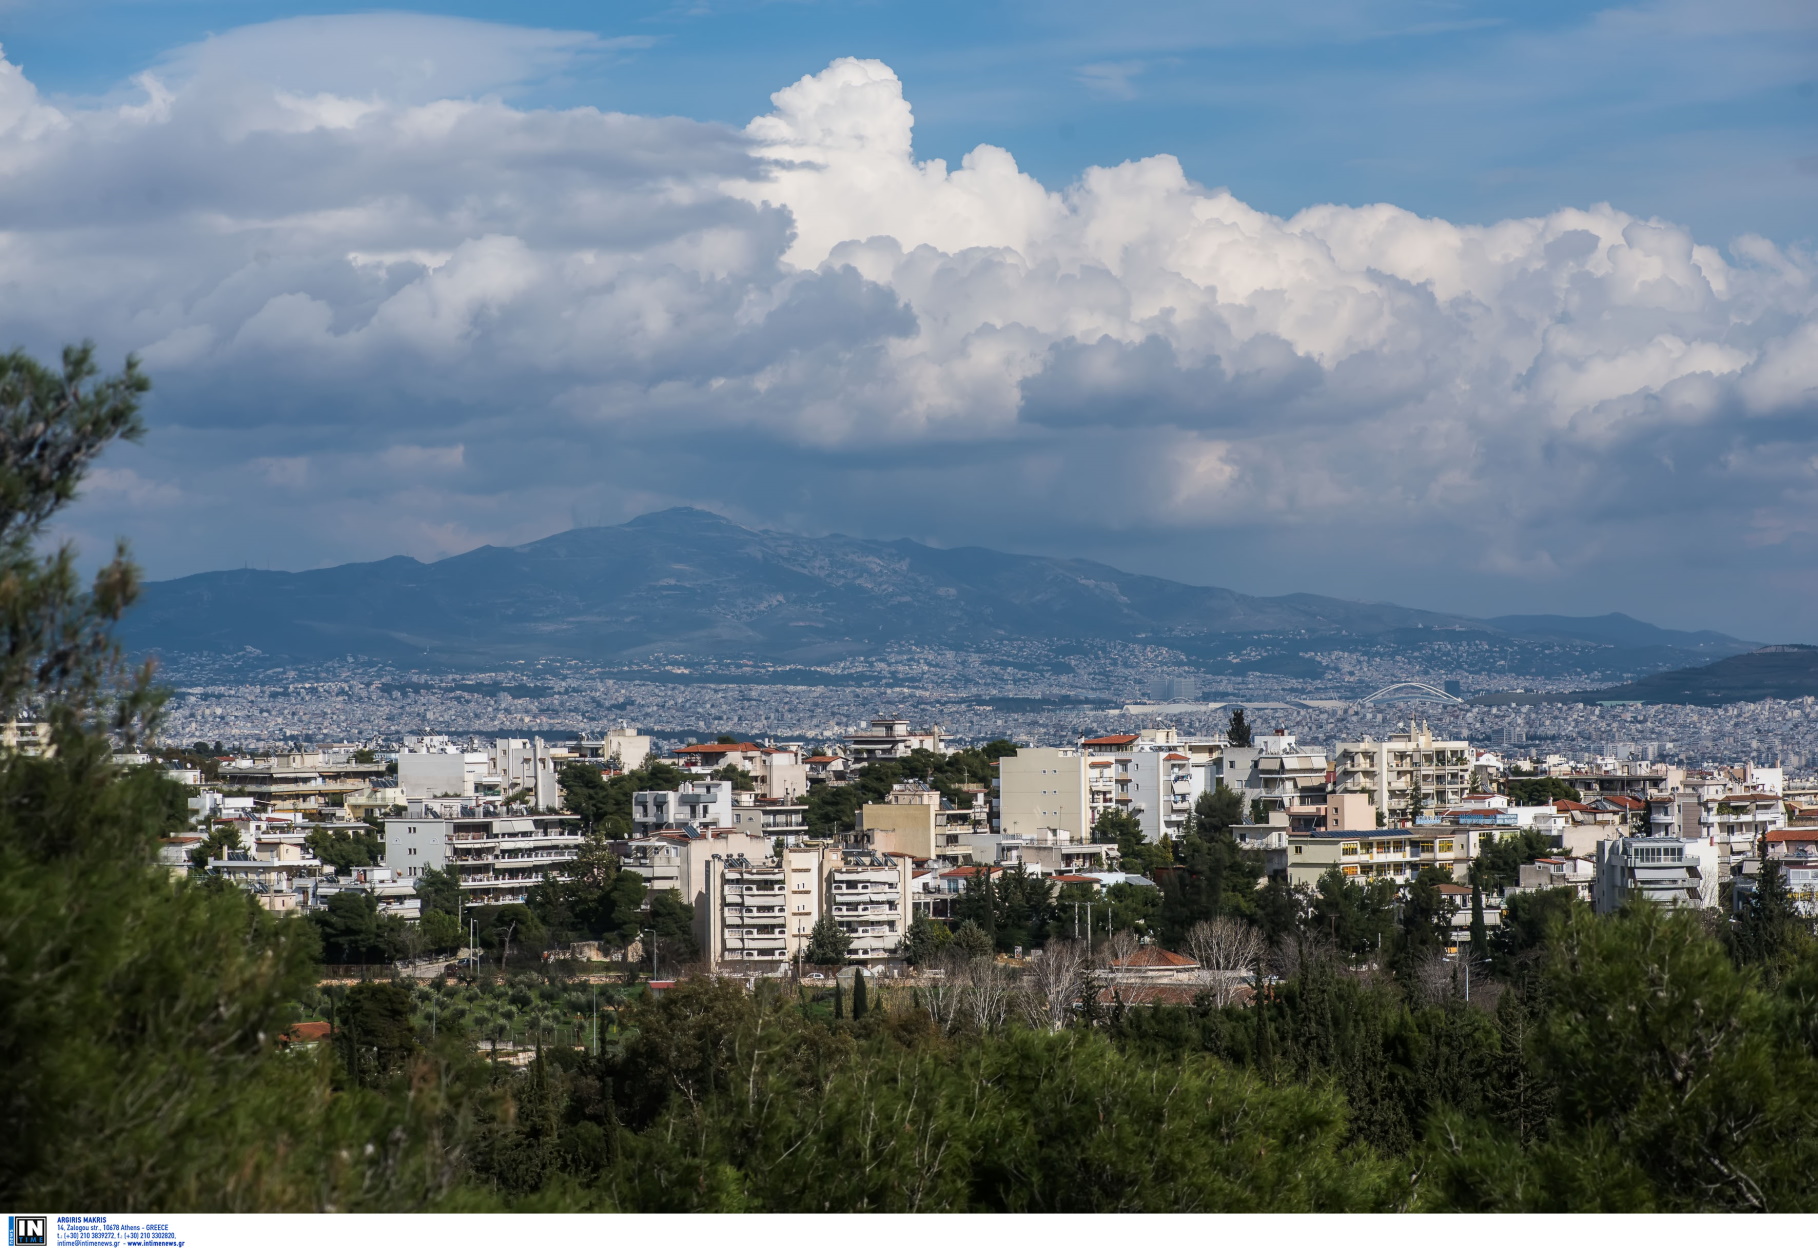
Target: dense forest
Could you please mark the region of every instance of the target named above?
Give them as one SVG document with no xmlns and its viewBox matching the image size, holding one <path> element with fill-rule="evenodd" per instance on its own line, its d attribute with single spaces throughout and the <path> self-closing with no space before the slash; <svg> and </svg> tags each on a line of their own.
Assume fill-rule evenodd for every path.
<svg viewBox="0 0 1818 1250">
<path fill-rule="evenodd" d="M 1330 880 L 1303 894 L 1261 879 L 1219 828 L 1232 814 L 1209 802 L 1191 835 L 1151 865 L 1160 885 L 1145 914 L 1073 937 L 1070 906 L 1010 877 L 967 897 L 955 928 L 918 934 L 919 984 L 687 978 L 665 992 L 523 975 L 462 983 L 322 985 L 322 926 L 261 911 L 245 893 L 212 878 L 177 878 L 155 860 L 172 796 L 156 771 L 117 766 L 113 749 L 156 733 L 158 696 L 151 672 L 128 668 L 110 637 L 138 582 L 123 551 L 84 585 L 68 551 L 42 551 L 44 531 L 105 445 L 137 433 L 138 371 L 102 377 L 78 348 L 53 370 L 17 353 L 0 359 L 0 698 L 50 723 L 54 752 L 0 757 L 0 1193 L 8 1207 L 114 1211 L 307 1210 L 991 1211 L 1802 1210 L 1818 1204 L 1818 949 L 1771 870 L 1739 922 L 1643 907 L 1597 918 L 1565 892 L 1526 896 L 1497 936 L 1475 933 L 1467 962 L 1440 959 L 1436 913 Z M 1149 1002 L 1105 965 L 1133 948 L 1138 923 L 1191 944 L 1239 934 L 1258 992 L 1209 981 L 1179 1001 Z M 601 859 L 575 889 L 537 904 L 578 927 L 624 926 L 629 890 Z M 522 1067 L 496 1057 L 505 1035 L 534 1048 Z M 1002 959 L 1012 933 L 1042 946 L 1038 957 Z M 332 1024 L 321 1043 L 295 1042 L 305 1018 Z"/>
</svg>

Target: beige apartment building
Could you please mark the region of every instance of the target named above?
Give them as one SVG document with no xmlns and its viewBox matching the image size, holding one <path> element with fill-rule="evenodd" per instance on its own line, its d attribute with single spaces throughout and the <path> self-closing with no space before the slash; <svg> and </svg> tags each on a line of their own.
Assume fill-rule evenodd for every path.
<svg viewBox="0 0 1818 1250">
<path fill-rule="evenodd" d="M 706 939 L 702 946 L 713 965 L 734 964 L 747 969 L 774 970 L 799 959 L 808 949 L 815 924 L 829 915 L 851 941 L 846 959 L 852 963 L 875 965 L 896 956 L 910 919 L 909 887 L 911 870 L 907 858 L 821 844 L 786 848 L 781 856 L 716 858 L 707 865 Z"/>
<path fill-rule="evenodd" d="M 1312 887 L 1332 867 L 1363 885 L 1376 878 L 1387 878 L 1399 886 L 1410 883 L 1424 866 L 1445 868 L 1457 882 L 1467 880 L 1469 866 L 1479 850 L 1480 831 L 1467 826 L 1421 826 L 1407 829 L 1338 830 L 1287 834 L 1282 845 L 1265 850 L 1265 869 L 1272 875 L 1285 874 L 1291 885 Z"/>
<path fill-rule="evenodd" d="M 1022 748 L 1015 754 L 998 760 L 996 825 L 999 832 L 1007 834 L 1033 833 L 1041 828 L 1060 828 L 1081 834 L 1090 828 L 1094 819 L 1093 804 L 1088 792 L 1088 751 L 1079 747 L 1058 748 Z"/>
<path fill-rule="evenodd" d="M 1428 728 L 1411 722 L 1407 731 L 1390 734 L 1386 739 L 1339 743 L 1335 746 L 1333 793 L 1367 793 L 1390 823 L 1410 819 L 1413 796 L 1418 786 L 1423 813 L 1460 803 L 1469 791 L 1474 758 L 1468 741 L 1435 739 Z"/>
<path fill-rule="evenodd" d="M 966 838 L 990 832 L 990 808 L 983 793 L 974 793 L 971 805 L 960 807 L 946 801 L 940 791 L 916 780 L 895 785 L 882 803 L 862 805 L 858 832 L 870 849 L 886 854 L 905 855 L 917 860 L 967 857 Z"/>
</svg>

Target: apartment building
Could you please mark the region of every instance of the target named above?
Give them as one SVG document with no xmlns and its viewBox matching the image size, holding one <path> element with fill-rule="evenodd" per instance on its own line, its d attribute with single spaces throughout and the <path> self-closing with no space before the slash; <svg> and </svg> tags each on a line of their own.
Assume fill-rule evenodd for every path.
<svg viewBox="0 0 1818 1250">
<path fill-rule="evenodd" d="M 743 832 L 772 839 L 782 838 L 787 844 L 803 840 L 808 834 L 806 803 L 793 797 L 773 797 L 747 792 L 734 792 L 730 826 Z"/>
<path fill-rule="evenodd" d="M 1324 808 L 1327 803 L 1328 762 L 1323 749 L 1299 746 L 1295 736 L 1282 730 L 1258 736 L 1251 747 L 1224 746 L 1207 764 L 1207 789 L 1222 785 L 1241 794 L 1247 811 L 1259 802 L 1265 812 L 1288 812 Z"/>
<path fill-rule="evenodd" d="M 1362 884 L 1383 877 L 1405 887 L 1425 866 L 1446 869 L 1455 881 L 1466 881 L 1470 864 L 1479 851 L 1480 830 L 1466 826 L 1429 826 L 1416 829 L 1383 829 L 1287 832 L 1279 844 L 1264 850 L 1265 870 L 1271 875 L 1285 875 L 1291 885 L 1312 887 L 1331 867 Z"/>
<path fill-rule="evenodd" d="M 667 829 L 734 827 L 733 810 L 733 783 L 729 781 L 693 780 L 685 782 L 676 791 L 642 791 L 634 793 L 632 803 L 633 836 L 646 837 Z"/>
<path fill-rule="evenodd" d="M 709 865 L 716 859 L 744 858 L 755 863 L 770 855 L 775 841 L 763 833 L 729 827 L 708 828 L 693 826 L 686 830 L 674 830 L 612 842 L 609 847 L 620 858 L 623 868 L 636 873 L 646 882 L 646 896 L 672 890 L 694 908 L 694 938 L 699 949 L 707 950 L 710 936 L 709 919 L 706 912 Z"/>
<path fill-rule="evenodd" d="M 561 807 L 556 751 L 542 739 L 497 739 L 473 747 L 459 746 L 442 735 L 407 737 L 397 759 L 398 783 L 407 802 L 428 799 L 467 799 L 483 802 L 521 802 L 542 811 Z"/>
<path fill-rule="evenodd" d="M 705 949 L 714 963 L 777 967 L 800 958 L 808 948 L 815 923 L 829 916 L 850 939 L 848 962 L 874 965 L 896 956 L 910 919 L 910 867 L 907 858 L 823 844 L 786 848 L 780 857 L 717 856 L 706 865 L 709 934 Z"/>
<path fill-rule="evenodd" d="M 994 825 L 998 832 L 1010 834 L 1056 827 L 1078 832 L 1089 830 L 1095 820 L 1094 801 L 1088 791 L 1088 762 L 1093 755 L 1087 746 L 1056 748 L 1026 747 L 997 761 Z M 1092 783 L 1101 786 L 1105 803 L 1112 800 L 1111 758 L 1103 757 L 1103 779 Z"/>
<path fill-rule="evenodd" d="M 1410 723 L 1409 730 L 1389 735 L 1386 739 L 1336 743 L 1335 749 L 1333 791 L 1369 794 L 1390 823 L 1410 820 L 1414 798 L 1418 790 L 1422 812 L 1430 812 L 1455 805 L 1469 792 L 1474 756 L 1467 740 L 1436 740 L 1426 726 Z"/>
<path fill-rule="evenodd" d="M 651 737 L 638 733 L 631 725 L 622 723 L 617 727 L 600 734 L 581 733 L 569 753 L 578 758 L 614 762 L 620 771 L 634 771 L 643 767 L 652 752 Z"/>
<path fill-rule="evenodd" d="M 387 772 L 385 764 L 362 764 L 335 760 L 321 752 L 294 752 L 281 755 L 231 760 L 220 764 L 219 781 L 221 788 L 242 790 L 263 806 L 311 812 L 343 808 L 346 796 L 367 790 L 370 781 Z"/>
<path fill-rule="evenodd" d="M 385 864 L 405 880 L 417 879 L 428 868 L 456 870 L 465 905 L 488 905 L 523 902 L 530 887 L 549 875 L 561 878 L 578 853 L 583 840 L 577 815 L 533 815 L 526 806 L 444 799 L 413 800 L 405 816 L 385 820 Z"/>
<path fill-rule="evenodd" d="M 1592 902 L 1599 914 L 1616 911 L 1632 898 L 1672 907 L 1707 908 L 1717 906 L 1720 870 L 1718 849 L 1707 840 L 1657 837 L 1617 837 L 1598 843 Z"/>
<path fill-rule="evenodd" d="M 947 800 L 939 791 L 918 780 L 895 784 L 882 803 L 866 804 L 860 809 L 858 833 L 864 844 L 879 853 L 905 855 L 917 860 L 958 859 L 969 854 L 962 841 L 965 835 L 990 832 L 990 809 L 984 793 L 974 794 L 972 804 L 962 808 Z"/>
<path fill-rule="evenodd" d="M 943 755 L 946 751 L 940 727 L 933 726 L 925 730 L 912 730 L 909 721 L 889 718 L 874 718 L 866 728 L 853 731 L 845 740 L 849 757 L 856 764 L 880 760 L 904 758 L 919 748 Z"/>
</svg>

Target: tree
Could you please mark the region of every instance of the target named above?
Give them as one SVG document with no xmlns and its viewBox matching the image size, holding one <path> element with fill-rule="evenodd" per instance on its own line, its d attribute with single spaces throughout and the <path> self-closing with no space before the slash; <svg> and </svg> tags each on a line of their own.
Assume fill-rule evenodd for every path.
<svg viewBox="0 0 1818 1250">
<path fill-rule="evenodd" d="M 831 916 L 824 916 L 815 923 L 810 932 L 810 939 L 804 957 L 808 963 L 826 966 L 843 965 L 851 945 L 851 938 L 842 930 Z"/>
<path fill-rule="evenodd" d="M 1764 837 L 1758 849 L 1759 865 L 1754 884 L 1743 905 L 1734 933 L 1735 950 L 1742 961 L 1756 965 L 1774 965 L 1802 933 L 1809 933 L 1809 928 L 1799 915 L 1780 862 L 1765 853 Z"/>
<path fill-rule="evenodd" d="M 1475 866 L 1476 879 L 1487 889 L 1506 889 L 1519 884 L 1519 868 L 1523 864 L 1552 853 L 1555 849 L 1549 836 L 1536 830 L 1524 829 L 1486 836 Z"/>
<path fill-rule="evenodd" d="M 698 954 L 694 933 L 694 907 L 684 901 L 677 890 L 671 889 L 652 893 L 648 903 L 649 926 L 653 930 L 659 954 L 665 954 L 680 962 L 692 961 Z"/>
<path fill-rule="evenodd" d="M 1242 707 L 1236 707 L 1231 714 L 1227 734 L 1227 738 L 1233 747 L 1247 748 L 1252 745 L 1253 732 Z"/>
<path fill-rule="evenodd" d="M 903 958 L 911 965 L 920 968 L 934 966 L 938 961 L 940 954 L 952 939 L 951 933 L 944 923 L 922 916 L 917 916 L 910 924 L 906 931 L 902 949 Z"/>
<path fill-rule="evenodd" d="M 460 916 L 463 905 L 458 873 L 453 866 L 444 869 L 426 868 L 416 880 L 416 891 L 424 910 L 436 909 L 456 918 Z"/>
<path fill-rule="evenodd" d="M 1473 872 L 1472 889 L 1472 903 L 1470 927 L 1470 956 L 1476 960 L 1486 960 L 1490 953 L 1483 903 L 1482 886 Z"/>
<path fill-rule="evenodd" d="M 5 929 L 0 971 L 0 1065 L 7 1091 L 0 1103 L 0 1198 L 9 1209 L 99 1207 L 140 1210 L 416 1208 L 437 1203 L 457 1178 L 443 1166 L 454 1089 L 443 1068 L 416 1068 L 416 1093 L 395 1101 L 363 1088 L 331 1090 L 336 1065 L 300 1062 L 274 1048 L 300 1002 L 313 997 L 318 940 L 309 922 L 265 912 L 245 893 L 214 881 L 174 881 L 157 859 L 160 837 L 168 833 L 164 797 L 146 770 L 116 767 L 115 748 L 154 735 L 159 701 L 148 667 L 130 673 L 110 630 L 135 595 L 139 578 L 120 549 L 83 588 L 70 547 L 39 555 L 36 542 L 110 441 L 138 434 L 137 401 L 148 385 L 129 359 L 124 373 L 97 381 L 90 348 L 67 348 L 60 373 L 17 353 L 0 359 L 0 698 L 8 714 L 29 706 L 50 728 L 54 754 L 0 756 L 0 911 Z"/>
<path fill-rule="evenodd" d="M 1200 974 L 1216 1005 L 1222 1008 L 1233 1000 L 1242 974 L 1253 968 L 1263 953 L 1264 944 L 1261 934 L 1251 924 L 1228 917 L 1220 917 L 1214 920 L 1198 922 L 1188 932 L 1185 944 L 1187 951 L 1200 966 Z"/>
<path fill-rule="evenodd" d="M 1228 833 L 1231 827 L 1243 821 L 1243 802 L 1241 793 L 1228 787 L 1221 778 L 1211 791 L 1202 792 L 1196 801 L 1190 831 L 1204 838 L 1218 837 Z"/>
<path fill-rule="evenodd" d="M 954 931 L 949 950 L 958 954 L 968 961 L 986 958 L 992 954 L 994 947 L 991 937 L 971 919 L 960 924 Z"/>
<path fill-rule="evenodd" d="M 345 830 L 314 828 L 305 836 L 305 843 L 317 858 L 334 869 L 337 874 L 345 874 L 354 868 L 375 865 L 381 862 L 384 856 L 383 834 L 369 829 Z"/>
<path fill-rule="evenodd" d="M 412 1022 L 411 995 L 399 985 L 383 982 L 366 982 L 349 988 L 336 1014 L 334 1036 L 338 1053 L 350 1076 L 364 1084 L 372 1085 L 388 1074 L 398 1071 L 419 1045 Z"/>
<path fill-rule="evenodd" d="M 1505 782 L 1505 791 L 1512 805 L 1519 806 L 1544 806 L 1556 801 L 1580 801 L 1581 797 L 1577 790 L 1561 778 L 1547 776 L 1534 778 L 1522 778 L 1510 777 Z"/>
<path fill-rule="evenodd" d="M 855 1022 L 864 1018 L 869 1008 L 867 990 L 863 968 L 855 969 L 854 976 L 852 1010 L 852 1018 Z"/>
</svg>

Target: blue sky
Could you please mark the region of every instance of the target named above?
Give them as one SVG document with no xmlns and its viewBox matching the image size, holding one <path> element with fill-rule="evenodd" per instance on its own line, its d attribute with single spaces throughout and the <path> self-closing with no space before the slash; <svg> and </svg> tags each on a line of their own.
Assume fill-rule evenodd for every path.
<svg viewBox="0 0 1818 1250">
<path fill-rule="evenodd" d="M 758 526 L 1089 556 L 1129 569 L 1259 593 L 1314 592 L 1478 614 L 1625 611 L 1669 625 L 1783 640 L 1818 640 L 1818 9 L 1784 0 L 1642 0 L 1618 6 L 1444 3 L 827 3 L 314 5 L 197 0 L 0 0 L 0 340 L 43 353 L 91 336 L 110 360 L 138 351 L 155 379 L 146 442 L 109 456 L 71 517 L 69 535 L 90 552 L 125 534 L 154 578 L 231 566 L 310 567 L 405 553 L 426 559 L 688 503 Z"/>
<path fill-rule="evenodd" d="M 1818 34 L 1798 3 L 1647 5 L 1324 0 L 1306 4 L 1147 2 L 954 3 L 942 0 L 726 0 L 609 4 L 551 0 L 378 5 L 251 0 L 16 0 L 0 7 L 7 53 L 47 92 L 103 93 L 173 48 L 240 25 L 303 14 L 418 11 L 597 33 L 626 43 L 517 93 L 525 105 L 590 104 L 634 113 L 666 113 L 738 124 L 765 110 L 769 93 L 839 56 L 878 57 L 896 69 L 917 112 L 917 155 L 954 159 L 981 142 L 1004 146 L 1050 187 L 1064 186 L 1085 167 L 1166 151 L 1179 157 L 1190 176 L 1283 215 L 1311 203 L 1388 203 L 1457 221 L 1488 221 L 1606 200 L 1640 216 L 1661 215 L 1719 240 L 1750 231 L 1790 243 L 1818 233 Z"/>
</svg>

